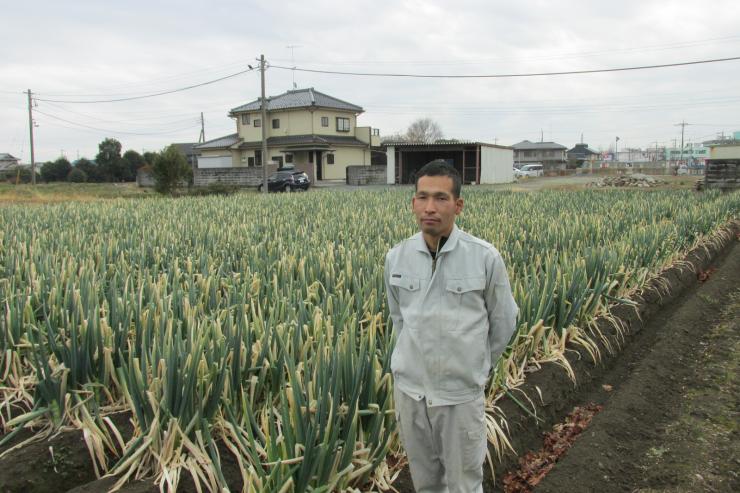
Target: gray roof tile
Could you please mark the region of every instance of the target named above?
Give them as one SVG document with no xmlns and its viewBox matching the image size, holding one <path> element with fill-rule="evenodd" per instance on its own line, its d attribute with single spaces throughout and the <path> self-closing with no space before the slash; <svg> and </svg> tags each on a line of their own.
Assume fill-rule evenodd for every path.
<svg viewBox="0 0 740 493">
<path fill-rule="evenodd" d="M 208 141 L 202 144 L 196 145 L 192 148 L 196 151 L 212 149 L 220 149 L 229 147 L 235 144 L 240 140 L 237 133 L 236 133 Z"/>
<path fill-rule="evenodd" d="M 350 111 L 359 113 L 364 111 L 361 107 L 333 97 L 317 91 L 311 88 L 291 90 L 279 95 L 267 98 L 267 111 L 308 107 L 322 107 Z M 248 103 L 229 110 L 231 114 L 243 112 L 254 111 L 260 110 L 260 98 Z"/>
<path fill-rule="evenodd" d="M 525 140 L 511 146 L 516 150 L 531 150 L 548 149 L 567 150 L 567 147 L 553 142 L 535 142 L 535 143 Z"/>
</svg>

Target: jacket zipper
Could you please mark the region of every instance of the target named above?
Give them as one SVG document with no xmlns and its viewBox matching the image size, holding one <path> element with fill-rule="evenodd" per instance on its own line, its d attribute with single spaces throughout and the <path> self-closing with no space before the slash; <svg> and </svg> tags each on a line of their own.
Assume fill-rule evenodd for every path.
<svg viewBox="0 0 740 493">
<path fill-rule="evenodd" d="M 436 265 L 439 254 L 439 245 L 441 238 L 442 237 L 439 237 L 437 242 L 435 254 L 433 258 L 432 267 L 432 274 L 433 276 L 436 268 Z"/>
</svg>

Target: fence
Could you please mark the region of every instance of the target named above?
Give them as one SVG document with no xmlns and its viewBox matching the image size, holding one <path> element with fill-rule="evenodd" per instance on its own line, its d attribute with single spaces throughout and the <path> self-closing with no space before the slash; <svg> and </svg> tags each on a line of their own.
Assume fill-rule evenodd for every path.
<svg viewBox="0 0 740 493">
<path fill-rule="evenodd" d="M 352 165 L 347 166 L 346 175 L 346 183 L 349 185 L 381 185 L 386 184 L 387 180 L 386 171 L 387 167 L 384 165 L 372 165 L 368 166 L 364 165 Z"/>
</svg>

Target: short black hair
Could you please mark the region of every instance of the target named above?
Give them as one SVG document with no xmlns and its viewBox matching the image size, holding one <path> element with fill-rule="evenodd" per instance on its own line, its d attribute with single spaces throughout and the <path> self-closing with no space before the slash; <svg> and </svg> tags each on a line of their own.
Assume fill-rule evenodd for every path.
<svg viewBox="0 0 740 493">
<path fill-rule="evenodd" d="M 453 183 L 452 193 L 455 198 L 459 198 L 461 193 L 462 183 L 461 177 L 457 170 L 450 164 L 446 160 L 438 159 L 430 162 L 425 165 L 416 173 L 415 190 L 418 190 L 418 182 L 421 177 L 426 176 L 446 176 L 452 179 Z"/>
</svg>

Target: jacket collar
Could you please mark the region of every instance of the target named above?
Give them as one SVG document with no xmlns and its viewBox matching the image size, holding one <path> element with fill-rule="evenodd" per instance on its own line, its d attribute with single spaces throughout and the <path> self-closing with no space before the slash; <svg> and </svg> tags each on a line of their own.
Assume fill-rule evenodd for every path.
<svg viewBox="0 0 740 493">
<path fill-rule="evenodd" d="M 461 232 L 455 223 L 452 230 L 447 240 L 438 254 L 453 250 L 456 246 L 459 237 Z M 412 237 L 414 241 L 415 249 L 429 254 L 429 250 L 423 237 L 422 232 L 418 232 Z"/>
</svg>

